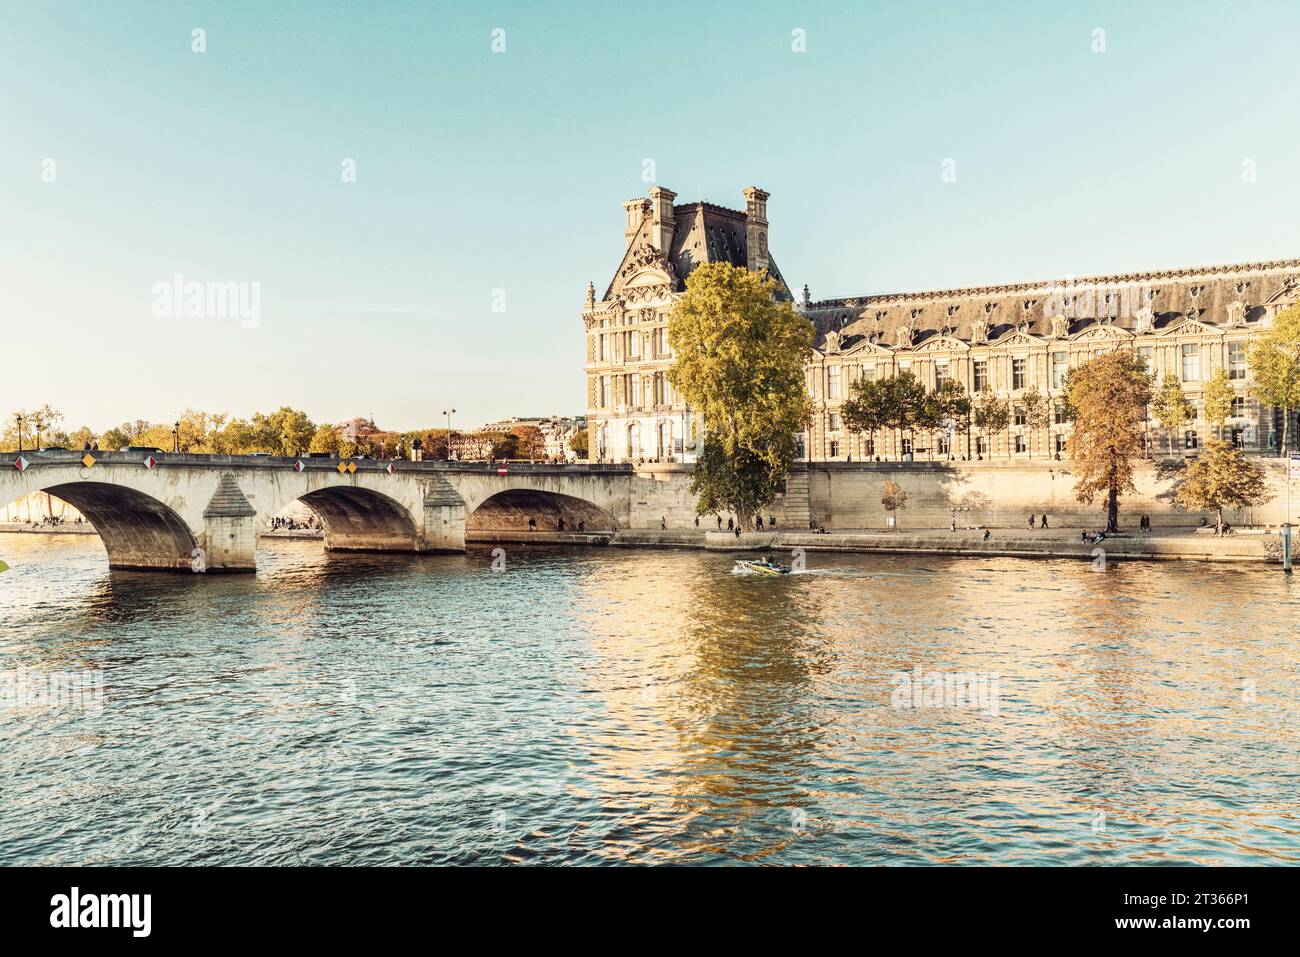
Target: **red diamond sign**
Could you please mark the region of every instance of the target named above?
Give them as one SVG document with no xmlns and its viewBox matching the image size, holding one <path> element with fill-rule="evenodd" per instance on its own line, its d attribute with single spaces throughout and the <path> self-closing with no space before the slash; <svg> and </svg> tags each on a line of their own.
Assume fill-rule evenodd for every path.
<svg viewBox="0 0 1300 957">
<path fill-rule="evenodd" d="M 15 468 L 20 472 L 25 471 L 30 464 L 28 460 L 21 456 L 19 456 L 13 463 Z"/>
<path fill-rule="evenodd" d="M 145 457 L 143 463 L 147 469 L 154 469 L 158 463 L 156 459 L 151 455 Z"/>
<path fill-rule="evenodd" d="M 294 462 L 293 468 L 296 472 L 300 472 L 304 471 L 305 467 L 304 463 L 299 459 Z"/>
<path fill-rule="evenodd" d="M 391 463 L 387 466 L 386 470 L 389 475 L 395 474 L 396 470 L 395 464 Z"/>
</svg>

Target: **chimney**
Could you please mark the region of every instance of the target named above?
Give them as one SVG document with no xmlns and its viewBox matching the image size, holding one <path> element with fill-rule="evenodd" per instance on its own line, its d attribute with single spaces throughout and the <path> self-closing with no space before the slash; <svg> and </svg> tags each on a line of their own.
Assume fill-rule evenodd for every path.
<svg viewBox="0 0 1300 957">
<path fill-rule="evenodd" d="M 637 232 L 644 218 L 648 214 L 650 203 L 648 199 L 641 198 L 628 201 L 622 204 L 625 209 L 627 217 L 627 223 L 625 231 L 625 247 L 629 245 Z"/>
<path fill-rule="evenodd" d="M 666 255 L 670 254 L 675 226 L 673 203 L 677 193 L 662 187 L 656 186 L 650 189 L 652 217 L 652 242 L 657 249 Z"/>
<path fill-rule="evenodd" d="M 749 187 L 742 190 L 746 200 L 746 245 L 749 270 L 760 271 L 768 269 L 769 264 L 768 247 L 768 222 L 766 214 L 766 202 L 770 194 L 757 187 Z"/>
</svg>

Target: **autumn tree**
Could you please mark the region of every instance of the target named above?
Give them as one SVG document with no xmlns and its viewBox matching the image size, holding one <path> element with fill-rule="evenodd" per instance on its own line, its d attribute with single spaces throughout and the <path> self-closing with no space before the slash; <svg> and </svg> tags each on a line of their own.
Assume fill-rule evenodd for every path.
<svg viewBox="0 0 1300 957">
<path fill-rule="evenodd" d="M 569 447 L 579 459 L 587 459 L 589 455 L 589 437 L 587 429 L 581 429 L 572 436 L 569 441 Z"/>
<path fill-rule="evenodd" d="M 339 453 L 339 441 L 335 426 L 327 424 L 321 424 L 316 430 L 312 437 L 307 450 L 313 453 Z"/>
<path fill-rule="evenodd" d="M 766 274 L 719 262 L 702 264 L 691 273 L 669 321 L 669 338 L 675 357 L 667 378 L 704 423 L 701 450 L 691 477 L 698 515 L 726 509 L 746 522 L 774 500 L 798 452 L 797 435 L 808 423 L 811 405 L 804 386 L 804 365 L 813 344 L 812 325 L 786 301 L 777 301 L 777 283 Z"/>
<path fill-rule="evenodd" d="M 1159 390 L 1151 401 L 1151 413 L 1166 432 L 1168 453 L 1171 458 L 1173 454 L 1173 435 L 1195 416 L 1195 408 L 1187 398 L 1177 377 L 1171 374 L 1166 374 Z"/>
<path fill-rule="evenodd" d="M 514 426 L 511 431 L 518 438 L 518 450 L 519 456 L 534 459 L 546 458 L 546 438 L 540 428 L 534 425 L 523 424 Z"/>
<path fill-rule="evenodd" d="M 944 379 L 937 388 L 925 394 L 922 400 L 919 418 L 922 425 L 931 432 L 933 445 L 933 433 L 937 430 L 954 433 L 968 432 L 971 412 L 971 401 L 961 384 L 952 380 Z"/>
<path fill-rule="evenodd" d="M 1076 499 L 1090 505 L 1098 494 L 1104 494 L 1107 514 L 1107 532 L 1117 532 L 1120 494 L 1137 491 L 1134 481 L 1134 459 L 1141 454 L 1145 409 L 1151 398 L 1152 383 L 1142 358 L 1132 351 L 1116 350 L 1093 358 L 1072 371 L 1068 383 L 1073 425 L 1069 453 L 1074 474 Z"/>
<path fill-rule="evenodd" d="M 886 480 L 883 486 L 881 502 L 885 509 L 889 511 L 893 520 L 892 525 L 896 527 L 897 522 L 896 515 L 898 509 L 903 509 L 907 508 L 908 495 L 895 480 Z"/>
<path fill-rule="evenodd" d="M 1244 508 L 1260 504 L 1271 497 L 1262 468 L 1257 464 L 1246 459 L 1240 449 L 1219 438 L 1213 438 L 1207 441 L 1199 457 L 1187 467 L 1184 479 L 1176 494 L 1178 503 L 1193 510 L 1215 510 L 1217 514 L 1217 526 L 1223 527 L 1223 508 Z"/>
<path fill-rule="evenodd" d="M 1290 422 L 1292 411 L 1300 406 L 1300 303 L 1281 311 L 1273 320 L 1270 328 L 1257 335 L 1248 352 L 1248 362 L 1251 370 L 1255 395 L 1262 401 L 1283 410 L 1282 450 L 1284 455 L 1290 448 Z"/>
</svg>

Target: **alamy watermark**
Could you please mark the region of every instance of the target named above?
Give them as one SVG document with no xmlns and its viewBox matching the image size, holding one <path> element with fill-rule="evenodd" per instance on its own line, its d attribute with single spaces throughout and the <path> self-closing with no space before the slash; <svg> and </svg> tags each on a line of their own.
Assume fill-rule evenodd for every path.
<svg viewBox="0 0 1300 957">
<path fill-rule="evenodd" d="M 891 703 L 894 708 L 955 708 L 981 711 L 995 717 L 999 710 L 999 676 L 980 672 L 924 672 L 918 667 L 909 672 L 896 672 L 891 677 L 894 689 L 891 695 Z"/>
<path fill-rule="evenodd" d="M 239 319 L 241 328 L 250 329 L 260 325 L 260 310 L 261 290 L 259 281 L 188 281 L 178 272 L 170 282 L 160 281 L 151 286 L 153 315 L 158 318 L 185 319 Z"/>
<path fill-rule="evenodd" d="M 60 671 L 48 672 L 34 669 L 20 668 L 13 670 L 0 671 L 0 710 L 39 709 L 67 709 L 98 712 L 103 710 L 104 692 L 103 674 L 100 670 Z"/>
</svg>

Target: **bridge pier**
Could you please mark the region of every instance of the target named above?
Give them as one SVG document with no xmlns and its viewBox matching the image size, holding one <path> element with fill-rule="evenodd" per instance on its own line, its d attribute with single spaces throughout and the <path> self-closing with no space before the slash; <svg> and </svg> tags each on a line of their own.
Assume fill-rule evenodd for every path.
<svg viewBox="0 0 1300 957">
<path fill-rule="evenodd" d="M 466 552 L 466 511 L 464 501 L 447 480 L 436 475 L 426 488 L 424 499 L 423 536 L 427 550 L 435 552 Z"/>
<path fill-rule="evenodd" d="M 200 545 L 194 551 L 191 569 L 196 572 L 254 572 L 256 568 L 256 510 L 243 494 L 232 473 L 225 473 L 203 514 L 205 527 Z"/>
</svg>

